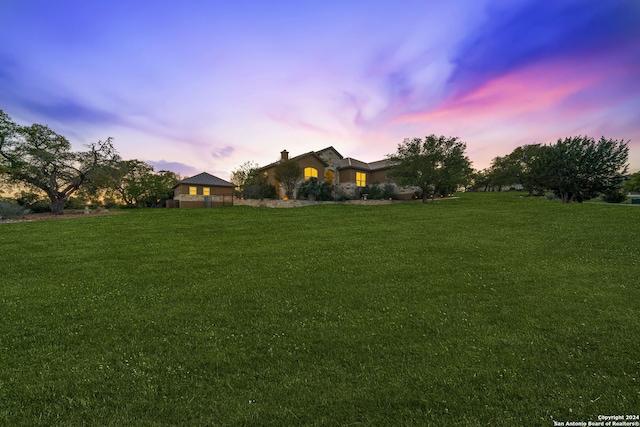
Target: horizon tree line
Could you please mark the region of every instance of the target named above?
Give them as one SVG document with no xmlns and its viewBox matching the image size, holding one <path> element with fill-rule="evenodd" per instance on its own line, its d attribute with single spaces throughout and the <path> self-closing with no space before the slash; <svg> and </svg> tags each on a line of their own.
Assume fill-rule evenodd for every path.
<svg viewBox="0 0 640 427">
<path fill-rule="evenodd" d="M 598 140 L 588 136 L 570 136 L 551 144 L 530 144 L 518 147 L 507 155 L 495 157 L 488 168 L 475 172 L 466 153 L 466 144 L 457 137 L 437 136 L 433 134 L 423 138 L 406 138 L 387 159 L 393 164 L 389 174 L 398 184 L 420 188 L 424 202 L 436 195 L 451 193 L 461 186 L 473 185 L 487 189 L 518 184 L 532 195 L 540 195 L 549 190 L 565 203 L 584 201 L 602 194 L 620 193 L 628 170 L 628 142 L 602 137 Z M 87 145 L 87 151 L 73 152 L 67 138 L 40 124 L 22 126 L 15 124 L 7 114 L 0 110 L 0 177 L 10 183 L 24 183 L 28 188 L 40 191 L 49 198 L 51 212 L 61 215 L 71 195 L 81 195 L 86 199 L 118 200 L 127 206 L 148 207 L 161 205 L 164 200 L 172 197 L 172 189 L 181 177 L 170 171 L 155 171 L 153 166 L 139 160 L 122 160 L 114 147 L 112 138 Z M 258 191 L 260 197 L 274 197 L 256 172 L 258 165 L 252 162 L 246 162 L 231 174 L 231 181 L 241 191 Z M 290 199 L 301 173 L 296 163 L 284 161 L 277 169 L 277 177 Z M 631 182 L 640 180 L 634 175 Z"/>
</svg>

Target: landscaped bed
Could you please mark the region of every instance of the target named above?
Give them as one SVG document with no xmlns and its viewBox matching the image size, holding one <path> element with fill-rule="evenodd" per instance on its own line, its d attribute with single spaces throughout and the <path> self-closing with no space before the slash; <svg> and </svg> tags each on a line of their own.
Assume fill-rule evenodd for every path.
<svg viewBox="0 0 640 427">
<path fill-rule="evenodd" d="M 298 209 L 228 208 L 135 210 L 119 215 L 8 224 L 0 228 L 1 262 L 0 311 L 0 425 L 421 425 L 474 426 L 553 425 L 553 421 L 597 420 L 598 415 L 637 414 L 640 407 L 640 289 L 637 282 L 640 275 L 640 210 L 597 204 L 565 204 L 508 193 L 471 193 L 454 200 L 424 204 L 415 202 L 377 206 L 327 205 Z"/>
</svg>

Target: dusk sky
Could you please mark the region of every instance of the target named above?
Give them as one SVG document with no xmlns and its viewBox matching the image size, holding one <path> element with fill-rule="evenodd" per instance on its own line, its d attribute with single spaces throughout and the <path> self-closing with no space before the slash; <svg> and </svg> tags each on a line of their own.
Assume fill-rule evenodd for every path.
<svg viewBox="0 0 640 427">
<path fill-rule="evenodd" d="M 456 1 L 370 0 L 317 1 L 291 0 L 184 0 L 0 0 L 0 108 L 20 124 L 41 123 L 66 136 L 78 151 L 86 144 L 112 136 L 122 158 L 143 160 L 155 166 L 188 176 L 205 171 L 229 180 L 230 172 L 248 160 L 263 165 L 276 161 L 284 148 L 293 155 L 332 146 L 344 156 L 372 162 L 394 152 L 404 138 L 431 135 L 459 136 L 467 145 L 467 153 L 476 169 L 486 168 L 492 159 L 527 143 L 551 143 L 566 136 L 585 135 L 630 140 L 630 172 L 640 171 L 640 0 L 460 0 Z"/>
</svg>

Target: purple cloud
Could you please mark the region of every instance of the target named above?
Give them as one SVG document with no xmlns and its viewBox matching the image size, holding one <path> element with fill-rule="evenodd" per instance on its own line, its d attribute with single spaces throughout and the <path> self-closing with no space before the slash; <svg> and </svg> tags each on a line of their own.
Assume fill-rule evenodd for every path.
<svg viewBox="0 0 640 427">
<path fill-rule="evenodd" d="M 491 8 L 485 23 L 467 37 L 452 58 L 456 67 L 448 81 L 454 93 L 463 94 L 494 78 L 543 60 L 590 56 L 616 47 L 625 46 L 636 54 L 640 54 L 640 46 L 637 42 L 640 37 L 640 4 L 635 0 L 612 1 L 590 0 L 551 2 L 529 0 L 520 7 L 507 9 Z"/>
<path fill-rule="evenodd" d="M 153 166 L 157 172 L 158 171 L 165 170 L 174 172 L 178 174 L 182 177 L 188 176 L 192 176 L 202 172 L 202 171 L 184 163 L 178 162 L 174 162 L 162 160 L 157 161 L 145 160 L 145 162 Z"/>
<path fill-rule="evenodd" d="M 224 147 L 211 152 L 211 154 L 214 158 L 218 159 L 222 159 L 230 157 L 233 153 L 234 151 L 234 147 L 230 146 L 226 146 Z"/>
</svg>

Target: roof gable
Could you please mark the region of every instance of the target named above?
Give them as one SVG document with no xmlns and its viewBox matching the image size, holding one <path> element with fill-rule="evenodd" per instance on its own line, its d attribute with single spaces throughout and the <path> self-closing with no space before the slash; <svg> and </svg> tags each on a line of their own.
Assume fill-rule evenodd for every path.
<svg viewBox="0 0 640 427">
<path fill-rule="evenodd" d="M 314 152 L 320 157 L 327 163 L 330 165 L 338 165 L 343 158 L 343 157 L 332 145 L 321 150 Z"/>
</svg>

